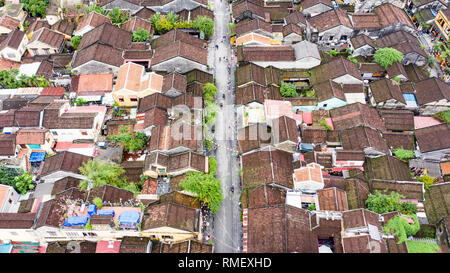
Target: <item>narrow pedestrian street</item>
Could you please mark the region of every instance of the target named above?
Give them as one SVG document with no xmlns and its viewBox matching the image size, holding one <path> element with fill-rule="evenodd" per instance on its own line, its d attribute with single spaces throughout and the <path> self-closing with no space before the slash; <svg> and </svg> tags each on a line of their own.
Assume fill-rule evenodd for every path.
<svg viewBox="0 0 450 273">
<path fill-rule="evenodd" d="M 240 218 L 239 198 L 240 194 L 240 183 L 238 171 L 239 170 L 237 144 L 236 118 L 234 88 L 234 81 L 235 59 L 229 40 L 229 25 L 231 9 L 231 5 L 225 0 L 216 0 L 210 2 L 214 10 L 215 20 L 215 30 L 209 46 L 209 62 L 214 71 L 215 83 L 218 90 L 215 100 L 218 107 L 218 113 L 216 119 L 214 135 L 213 147 L 216 147 L 215 157 L 218 163 L 216 173 L 216 178 L 220 180 L 222 185 L 223 200 L 219 212 L 213 216 L 212 228 L 208 229 L 211 233 L 211 240 L 214 244 L 215 252 L 220 253 L 233 253 L 241 251 L 242 229 Z"/>
</svg>

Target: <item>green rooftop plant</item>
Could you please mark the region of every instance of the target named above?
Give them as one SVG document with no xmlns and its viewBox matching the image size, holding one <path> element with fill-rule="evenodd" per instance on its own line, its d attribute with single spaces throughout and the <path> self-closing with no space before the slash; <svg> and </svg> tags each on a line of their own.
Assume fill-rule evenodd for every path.
<svg viewBox="0 0 450 273">
<path fill-rule="evenodd" d="M 333 130 L 332 129 L 332 127 L 328 125 L 325 119 L 321 119 L 319 122 L 319 125 L 325 127 L 327 131 Z"/>
<path fill-rule="evenodd" d="M 386 68 L 390 66 L 395 62 L 401 62 L 403 59 L 403 54 L 399 51 L 397 49 L 391 48 L 379 48 L 381 49 L 377 49 L 374 55 L 374 61 L 379 64 L 383 67 Z"/>
<path fill-rule="evenodd" d="M 435 181 L 436 179 L 428 175 L 422 175 L 424 176 L 420 176 L 417 180 L 420 182 L 424 183 L 424 186 L 426 190 L 428 190 L 430 185 L 432 185 Z"/>
<path fill-rule="evenodd" d="M 415 214 L 417 211 L 417 206 L 409 202 L 402 203 L 399 199 L 404 198 L 404 196 L 392 191 L 389 195 L 381 193 L 380 191 L 376 190 L 374 194 L 369 194 L 366 203 L 366 208 L 369 210 L 380 214 L 389 212 L 396 211 L 406 214 Z"/>
<path fill-rule="evenodd" d="M 295 85 L 291 84 L 292 83 L 281 82 L 280 92 L 283 97 L 296 97 L 298 96 L 298 92 L 297 94 Z"/>
<path fill-rule="evenodd" d="M 133 33 L 133 42 L 144 42 L 148 41 L 150 37 L 150 33 L 144 29 L 140 28 L 139 28 L 134 32 Z"/>
<path fill-rule="evenodd" d="M 394 218 L 390 219 L 387 223 L 383 228 L 384 232 L 387 234 L 392 234 L 399 238 L 398 239 L 397 244 L 400 244 L 406 241 L 407 237 L 415 235 L 420 229 L 419 221 L 416 215 L 412 215 L 402 216 L 396 215 Z M 403 218 L 406 217 L 411 219 L 415 222 L 413 224 L 409 224 L 407 220 Z"/>
<path fill-rule="evenodd" d="M 399 159 L 404 160 L 408 160 L 412 158 L 415 158 L 415 152 L 412 150 L 407 150 L 402 148 L 398 148 L 393 150 L 394 155 L 398 157 Z"/>
<path fill-rule="evenodd" d="M 95 204 L 97 208 L 97 209 L 101 209 L 102 205 L 102 199 L 98 197 L 97 197 L 93 199 L 93 204 Z"/>
</svg>

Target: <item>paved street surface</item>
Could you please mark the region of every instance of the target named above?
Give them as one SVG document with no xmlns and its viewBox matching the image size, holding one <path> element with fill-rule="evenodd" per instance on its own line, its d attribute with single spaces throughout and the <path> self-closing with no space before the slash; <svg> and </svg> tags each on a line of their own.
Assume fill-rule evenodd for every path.
<svg viewBox="0 0 450 273">
<path fill-rule="evenodd" d="M 215 131 L 214 135 L 215 139 L 213 145 L 217 145 L 216 156 L 217 164 L 216 176 L 222 183 L 223 200 L 219 212 L 214 216 L 213 225 L 211 232 L 211 240 L 215 245 L 215 252 L 220 253 L 233 253 L 242 251 L 241 244 L 242 228 L 240 220 L 239 198 L 240 194 L 240 182 L 238 172 L 239 168 L 237 154 L 237 148 L 236 113 L 234 105 L 235 101 L 234 92 L 234 80 L 235 58 L 232 59 L 232 53 L 228 35 L 229 33 L 230 4 L 225 0 L 215 0 L 215 2 L 210 1 L 214 10 L 215 20 L 215 30 L 214 35 L 211 39 L 209 61 L 210 65 L 214 70 L 214 74 L 218 91 L 216 98 L 216 102 L 218 106 L 218 113 L 216 118 Z M 234 193 L 230 190 L 233 185 Z"/>
</svg>

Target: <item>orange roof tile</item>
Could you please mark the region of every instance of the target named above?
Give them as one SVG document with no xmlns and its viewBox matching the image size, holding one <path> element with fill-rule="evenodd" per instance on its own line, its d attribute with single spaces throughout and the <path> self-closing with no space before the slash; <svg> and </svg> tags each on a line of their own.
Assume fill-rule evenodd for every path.
<svg viewBox="0 0 450 273">
<path fill-rule="evenodd" d="M 79 76 L 78 87 L 75 91 L 78 92 L 101 91 L 110 91 L 112 90 L 113 80 L 113 74 L 85 74 Z"/>
<path fill-rule="evenodd" d="M 450 174 L 450 162 L 443 162 L 442 164 L 441 162 L 441 167 L 443 175 L 445 175 Z"/>
</svg>

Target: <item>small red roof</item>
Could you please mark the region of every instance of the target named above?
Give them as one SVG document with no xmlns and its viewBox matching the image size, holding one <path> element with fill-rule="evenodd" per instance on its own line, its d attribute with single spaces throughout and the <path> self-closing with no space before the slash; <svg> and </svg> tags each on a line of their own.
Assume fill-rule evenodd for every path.
<svg viewBox="0 0 450 273">
<path fill-rule="evenodd" d="M 97 244 L 96 249 L 96 253 L 119 253 L 120 246 L 121 242 L 119 241 L 98 241 Z"/>
<path fill-rule="evenodd" d="M 303 122 L 307 124 L 311 124 L 313 123 L 312 116 L 312 112 L 303 112 Z"/>
<path fill-rule="evenodd" d="M 64 94 L 65 88 L 63 87 L 44 87 L 40 95 L 43 96 L 62 96 Z"/>
</svg>

